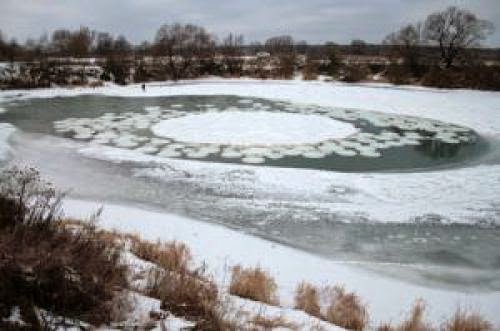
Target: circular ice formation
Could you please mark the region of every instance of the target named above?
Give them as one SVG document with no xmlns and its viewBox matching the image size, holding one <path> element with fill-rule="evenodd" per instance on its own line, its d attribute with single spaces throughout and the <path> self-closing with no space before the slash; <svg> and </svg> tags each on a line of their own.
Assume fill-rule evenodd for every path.
<svg viewBox="0 0 500 331">
<path fill-rule="evenodd" d="M 344 138 L 359 131 L 352 125 L 341 121 L 314 115 L 309 115 L 285 113 L 274 113 L 263 111 L 227 111 L 219 113 L 207 113 L 188 115 L 178 118 L 162 121 L 152 126 L 151 130 L 157 136 L 170 138 L 187 143 L 205 143 L 227 145 L 257 145 L 261 146 L 316 143 L 326 140 Z"/>
</svg>

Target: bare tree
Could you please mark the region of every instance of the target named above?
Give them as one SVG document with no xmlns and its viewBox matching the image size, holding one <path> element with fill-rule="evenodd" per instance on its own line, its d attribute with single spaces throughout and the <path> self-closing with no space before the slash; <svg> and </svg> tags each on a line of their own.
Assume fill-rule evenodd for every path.
<svg viewBox="0 0 500 331">
<path fill-rule="evenodd" d="M 224 39 L 223 38 L 220 49 L 223 56 L 223 61 L 226 71 L 232 76 L 240 76 L 242 71 L 243 61 L 243 50 L 242 48 L 244 41 L 243 35 L 238 35 L 231 33 Z"/>
<path fill-rule="evenodd" d="M 95 53 L 98 55 L 102 56 L 106 56 L 110 55 L 113 51 L 114 45 L 114 39 L 109 33 L 101 32 L 96 35 L 95 46 Z"/>
<path fill-rule="evenodd" d="M 421 55 L 421 47 L 423 43 L 422 38 L 422 25 L 419 23 L 415 24 L 410 24 L 403 27 L 396 32 L 389 34 L 383 41 L 383 45 L 391 45 L 396 55 L 402 59 L 404 63 L 411 72 L 417 73 Z"/>
<path fill-rule="evenodd" d="M 201 60 L 212 55 L 214 44 L 212 37 L 208 34 L 204 28 L 194 25 L 189 24 L 185 25 L 177 24 L 170 25 L 166 24 L 161 26 L 156 35 L 155 43 L 157 54 L 167 57 L 167 67 L 171 78 L 175 80 L 197 74 L 196 70 Z"/>
<path fill-rule="evenodd" d="M 265 47 L 266 51 L 273 55 L 278 55 L 287 53 L 289 54 L 294 52 L 294 41 L 292 37 L 288 35 L 284 35 L 282 36 L 278 36 L 267 39 L 265 43 Z"/>
<path fill-rule="evenodd" d="M 87 56 L 89 52 L 95 37 L 95 32 L 90 31 L 88 27 L 81 26 L 79 30 L 72 33 L 68 47 L 69 52 L 72 56 L 83 57 Z"/>
<path fill-rule="evenodd" d="M 452 66 L 455 60 L 459 59 L 463 54 L 466 48 L 479 46 L 481 41 L 487 38 L 488 35 L 492 33 L 494 28 L 492 23 L 488 21 L 479 19 L 476 15 L 466 10 L 455 7 L 450 7 L 443 11 L 434 13 L 428 16 L 424 24 L 423 30 L 423 34 L 426 40 L 433 44 L 439 45 L 441 55 L 441 59 L 447 68 Z"/>
<path fill-rule="evenodd" d="M 69 45 L 71 40 L 71 35 L 72 37 L 71 31 L 64 29 L 58 29 L 60 30 L 55 30 L 52 35 L 52 46 L 54 51 L 60 55 L 67 55 L 69 49 Z"/>
<path fill-rule="evenodd" d="M 61 55 L 69 55 L 73 56 L 82 57 L 87 56 L 90 50 L 95 37 L 95 33 L 89 30 L 89 28 L 81 26 L 80 29 L 74 32 L 67 30 L 62 29 L 54 31 L 52 35 L 52 45 L 54 50 Z"/>
<path fill-rule="evenodd" d="M 278 65 L 275 76 L 279 78 L 289 79 L 292 78 L 295 70 L 295 48 L 294 41 L 292 37 L 288 35 L 272 37 L 266 40 L 265 44 L 265 48 L 267 52 L 274 56 L 278 58 Z"/>
<path fill-rule="evenodd" d="M 123 56 L 128 55 L 132 50 L 132 46 L 130 42 L 122 35 L 121 35 L 115 40 L 114 45 L 114 49 L 113 49 L 115 53 Z"/>
</svg>

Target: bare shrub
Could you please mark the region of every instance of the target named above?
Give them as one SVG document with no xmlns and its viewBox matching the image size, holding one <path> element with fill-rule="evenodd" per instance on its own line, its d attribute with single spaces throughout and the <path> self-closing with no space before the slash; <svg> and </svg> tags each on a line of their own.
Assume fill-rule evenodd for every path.
<svg viewBox="0 0 500 331">
<path fill-rule="evenodd" d="M 357 82 L 365 80 L 370 73 L 370 72 L 369 68 L 363 65 L 349 65 L 351 66 L 346 66 L 342 69 L 341 80 L 345 82 Z"/>
<path fill-rule="evenodd" d="M 422 77 L 421 84 L 425 86 L 443 88 L 468 88 L 486 90 L 500 90 L 500 66 L 494 66 L 490 67 L 478 65 L 456 68 L 450 68 L 444 69 L 437 67 L 433 67 Z"/>
<path fill-rule="evenodd" d="M 318 64 L 311 60 L 309 58 L 304 65 L 302 69 L 302 75 L 304 80 L 317 80 L 319 72 L 319 68 Z"/>
<path fill-rule="evenodd" d="M 466 311 L 458 309 L 453 317 L 447 322 L 443 328 L 446 331 L 487 331 L 492 330 L 492 324 L 482 318 L 479 314 L 473 313 L 469 313 Z"/>
<path fill-rule="evenodd" d="M 401 85 L 406 84 L 410 84 L 412 81 L 412 74 L 408 69 L 406 66 L 401 65 L 393 63 L 387 67 L 386 71 L 386 75 L 385 75 L 390 83 Z"/>
<path fill-rule="evenodd" d="M 13 232 L 18 228 L 24 227 L 29 228 L 37 227 L 41 230 L 50 229 L 52 225 L 60 219 L 60 202 L 62 198 L 62 194 L 57 193 L 51 184 L 42 180 L 38 171 L 33 168 L 14 168 L 3 170 L 0 174 L 0 230 L 9 231 Z"/>
<path fill-rule="evenodd" d="M 99 233 L 92 224 L 76 228 L 70 228 L 64 225 L 59 214 L 61 195 L 41 180 L 37 171 L 33 169 L 11 169 L 1 173 L 0 200 L 5 207 L 0 210 L 3 227 L 0 228 L 0 297 L 0 319 L 7 317 L 12 307 L 20 307 L 22 318 L 35 328 L 39 322 L 34 311 L 35 307 L 47 310 L 54 314 L 97 324 L 113 321 L 115 311 L 114 306 L 122 304 L 120 295 L 121 290 L 127 287 L 127 268 L 120 261 L 120 249 L 112 243 L 99 239 Z"/>
<path fill-rule="evenodd" d="M 347 293 L 343 287 L 337 286 L 327 289 L 330 293 L 330 303 L 326 310 L 325 317 L 326 320 L 334 324 L 350 330 L 362 330 L 365 328 L 368 321 L 368 314 L 366 308 L 362 303 L 359 297 L 354 293 Z"/>
<path fill-rule="evenodd" d="M 294 301 L 295 301 L 295 308 L 302 310 L 310 315 L 315 316 L 321 318 L 321 314 L 320 299 L 319 292 L 317 288 L 311 284 L 305 282 L 301 282 L 297 287 Z"/>
<path fill-rule="evenodd" d="M 259 267 L 251 268 L 243 268 L 240 266 L 233 267 L 231 281 L 229 290 L 230 294 L 236 295 L 241 297 L 274 305 L 278 304 L 278 299 L 276 295 L 277 286 L 273 278 L 265 271 Z"/>
</svg>

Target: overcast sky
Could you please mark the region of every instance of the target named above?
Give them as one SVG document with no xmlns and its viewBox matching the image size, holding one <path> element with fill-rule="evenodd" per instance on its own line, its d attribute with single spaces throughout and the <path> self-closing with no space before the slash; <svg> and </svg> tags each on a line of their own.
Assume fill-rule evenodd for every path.
<svg viewBox="0 0 500 331">
<path fill-rule="evenodd" d="M 28 37 L 37 37 L 46 32 L 50 34 L 53 30 L 61 27 L 75 29 L 82 25 L 88 26 L 92 29 L 109 32 L 116 35 L 123 34 L 132 41 L 152 40 L 156 31 L 161 24 L 177 22 L 198 24 L 220 37 L 231 32 L 244 34 L 246 43 L 256 40 L 263 41 L 268 37 L 275 35 L 290 34 L 297 40 L 305 40 L 311 43 L 321 43 L 327 41 L 346 43 L 353 39 L 358 38 L 375 43 L 381 41 L 385 35 L 404 24 L 424 19 L 428 13 L 454 5 L 469 9 L 482 18 L 492 21 L 497 28 L 495 32 L 484 44 L 488 46 L 500 47 L 500 0 L 292 0 L 0 0 L 0 29 L 7 38 L 15 37 L 22 42 Z"/>
</svg>

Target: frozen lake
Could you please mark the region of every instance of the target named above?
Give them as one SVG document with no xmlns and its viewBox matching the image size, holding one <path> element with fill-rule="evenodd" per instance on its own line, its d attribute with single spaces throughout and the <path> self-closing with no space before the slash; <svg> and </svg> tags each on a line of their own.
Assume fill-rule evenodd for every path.
<svg viewBox="0 0 500 331">
<path fill-rule="evenodd" d="M 473 160 L 487 151 L 489 144 L 469 128 L 434 120 L 375 112 L 309 105 L 301 105 L 258 98 L 245 98 L 234 96 L 187 96 L 140 98 L 126 98 L 98 96 L 81 96 L 69 98 L 32 99 L 9 105 L 9 112 L 0 116 L 0 121 L 6 121 L 25 131 L 60 136 L 94 144 L 133 150 L 139 153 L 171 158 L 193 159 L 220 162 L 262 164 L 272 166 L 346 171 L 353 172 L 422 169 L 463 164 Z"/>
<path fill-rule="evenodd" d="M 187 215 L 196 219 L 217 223 L 248 233 L 295 247 L 338 261 L 355 264 L 381 274 L 432 287 L 484 292 L 500 290 L 500 231 L 497 221 L 500 209 L 492 199 L 498 184 L 498 171 L 469 175 L 469 168 L 498 165 L 499 153 L 495 139 L 482 137 L 466 126 L 411 116 L 269 100 L 264 98 L 228 96 L 116 97 L 89 95 L 72 97 L 14 100 L 1 106 L 7 111 L 0 115 L 0 122 L 10 123 L 19 129 L 12 137 L 13 163 L 25 163 L 39 167 L 58 187 L 70 191 L 70 196 L 81 199 L 121 203 Z M 477 176 L 494 187 L 482 185 Z M 462 199 L 471 205 L 459 203 Z"/>
</svg>

